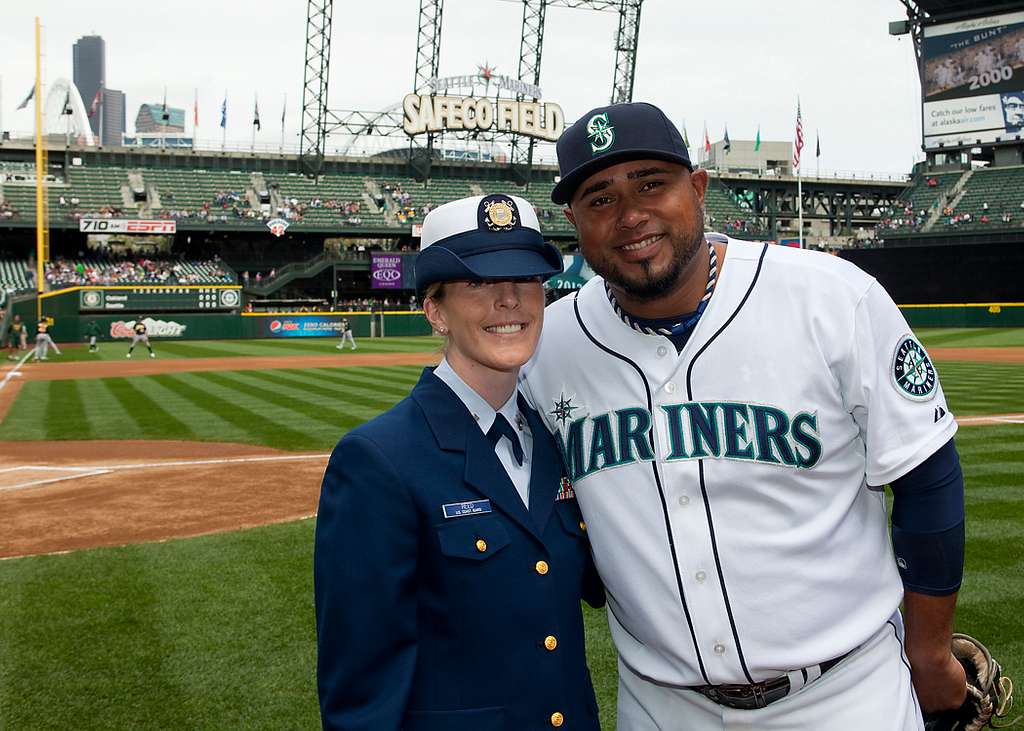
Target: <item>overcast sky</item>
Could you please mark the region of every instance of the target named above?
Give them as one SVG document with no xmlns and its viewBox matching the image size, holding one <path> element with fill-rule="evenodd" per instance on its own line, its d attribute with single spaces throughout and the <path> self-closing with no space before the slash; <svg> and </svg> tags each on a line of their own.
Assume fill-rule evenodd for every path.
<svg viewBox="0 0 1024 731">
<path fill-rule="evenodd" d="M 706 120 L 712 142 L 721 138 L 726 123 L 732 140 L 753 139 L 759 124 L 763 140 L 792 140 L 798 94 L 803 108 L 806 170 L 813 171 L 815 130 L 821 131 L 821 170 L 850 170 L 894 174 L 906 173 L 920 154 L 920 94 L 910 36 L 889 37 L 887 22 L 906 18 L 899 0 L 787 0 L 778 4 L 755 0 L 719 0 L 715 3 L 680 0 L 645 0 L 633 97 L 660 105 L 697 146 Z M 96 32 L 107 41 L 107 86 L 125 91 L 129 133 L 141 103 L 160 102 L 166 85 L 169 105 L 185 108 L 190 134 L 193 96 L 198 89 L 201 139 L 220 141 L 219 106 L 228 92 L 228 139 L 249 143 L 254 93 L 259 95 L 263 129 L 257 141 L 268 146 L 278 143 L 283 99 L 287 95 L 286 140 L 296 144 L 300 123 L 306 5 L 302 0 L 246 3 L 211 0 L 179 0 L 173 3 L 126 3 L 115 0 L 6 2 L 0 36 L 3 129 L 29 132 L 32 128 L 31 108 L 15 111 L 33 81 L 33 18 L 38 14 L 44 27 L 45 80 L 72 76 L 72 45 L 79 36 Z M 335 1 L 329 99 L 331 108 L 377 110 L 394 104 L 412 89 L 418 0 Z M 612 82 L 617 14 L 555 7 L 548 9 L 541 80 L 545 98 L 560 104 L 570 120 L 609 100 Z M 504 0 L 445 0 L 440 75 L 471 74 L 486 61 L 500 74 L 516 75 L 522 5 Z"/>
</svg>

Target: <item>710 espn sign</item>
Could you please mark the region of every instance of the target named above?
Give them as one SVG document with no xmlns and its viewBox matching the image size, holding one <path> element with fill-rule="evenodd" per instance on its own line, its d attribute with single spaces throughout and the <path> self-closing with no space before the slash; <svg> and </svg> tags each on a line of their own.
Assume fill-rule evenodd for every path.
<svg viewBox="0 0 1024 731">
<path fill-rule="evenodd" d="M 80 232 L 95 233 L 161 234 L 176 234 L 176 220 L 141 220 L 119 219 L 100 219 L 82 218 L 80 222 Z"/>
</svg>

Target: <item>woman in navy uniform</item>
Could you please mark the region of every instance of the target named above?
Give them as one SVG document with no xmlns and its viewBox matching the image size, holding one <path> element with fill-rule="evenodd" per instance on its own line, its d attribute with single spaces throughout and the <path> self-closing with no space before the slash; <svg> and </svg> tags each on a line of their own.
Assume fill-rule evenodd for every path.
<svg viewBox="0 0 1024 731">
<path fill-rule="evenodd" d="M 562 270 L 560 253 L 542 238 L 536 215 L 528 201 L 509 195 L 488 195 L 454 201 L 432 211 L 424 220 L 415 276 L 428 321 L 446 340 L 445 357 L 436 369 L 427 368 L 409 396 L 386 413 L 348 433 L 333 451 L 323 482 L 316 529 L 315 590 L 318 643 L 318 688 L 324 728 L 351 731 L 525 731 L 556 728 L 598 730 L 597 707 L 585 658 L 581 598 L 596 608 L 605 598 L 593 566 L 583 522 L 553 438 L 516 390 L 518 368 L 532 356 L 540 334 L 544 303 L 542 280 Z"/>
</svg>

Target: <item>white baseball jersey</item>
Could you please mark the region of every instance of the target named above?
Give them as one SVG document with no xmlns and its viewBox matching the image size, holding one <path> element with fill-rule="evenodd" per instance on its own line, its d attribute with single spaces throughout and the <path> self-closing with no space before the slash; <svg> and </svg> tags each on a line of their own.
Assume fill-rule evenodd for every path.
<svg viewBox="0 0 1024 731">
<path fill-rule="evenodd" d="M 678 354 L 670 339 L 631 330 L 612 310 L 600 277 L 548 308 L 539 351 L 523 371 L 523 387 L 561 446 L 607 591 L 610 629 L 623 662 L 640 677 L 675 686 L 758 682 L 841 656 L 873 636 L 898 607 L 903 591 L 890 544 L 883 490 L 873 489 L 907 473 L 951 438 L 956 429 L 931 362 L 890 297 L 872 277 L 835 256 L 730 239 L 717 288 L 683 351 Z"/>
</svg>

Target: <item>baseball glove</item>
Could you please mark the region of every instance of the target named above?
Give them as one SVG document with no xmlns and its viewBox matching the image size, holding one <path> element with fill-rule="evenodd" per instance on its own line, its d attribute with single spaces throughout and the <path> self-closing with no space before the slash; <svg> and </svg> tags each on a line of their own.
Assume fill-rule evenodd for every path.
<svg viewBox="0 0 1024 731">
<path fill-rule="evenodd" d="M 981 731 L 984 727 L 1005 728 L 1005 725 L 996 726 L 995 721 L 1004 717 L 1012 700 L 1013 687 L 1011 679 L 1002 675 L 1000 666 L 983 644 L 966 634 L 954 633 L 952 639 L 952 653 L 965 669 L 967 682 L 967 696 L 962 706 L 955 710 L 926 714 L 924 718 L 926 731 Z"/>
</svg>

